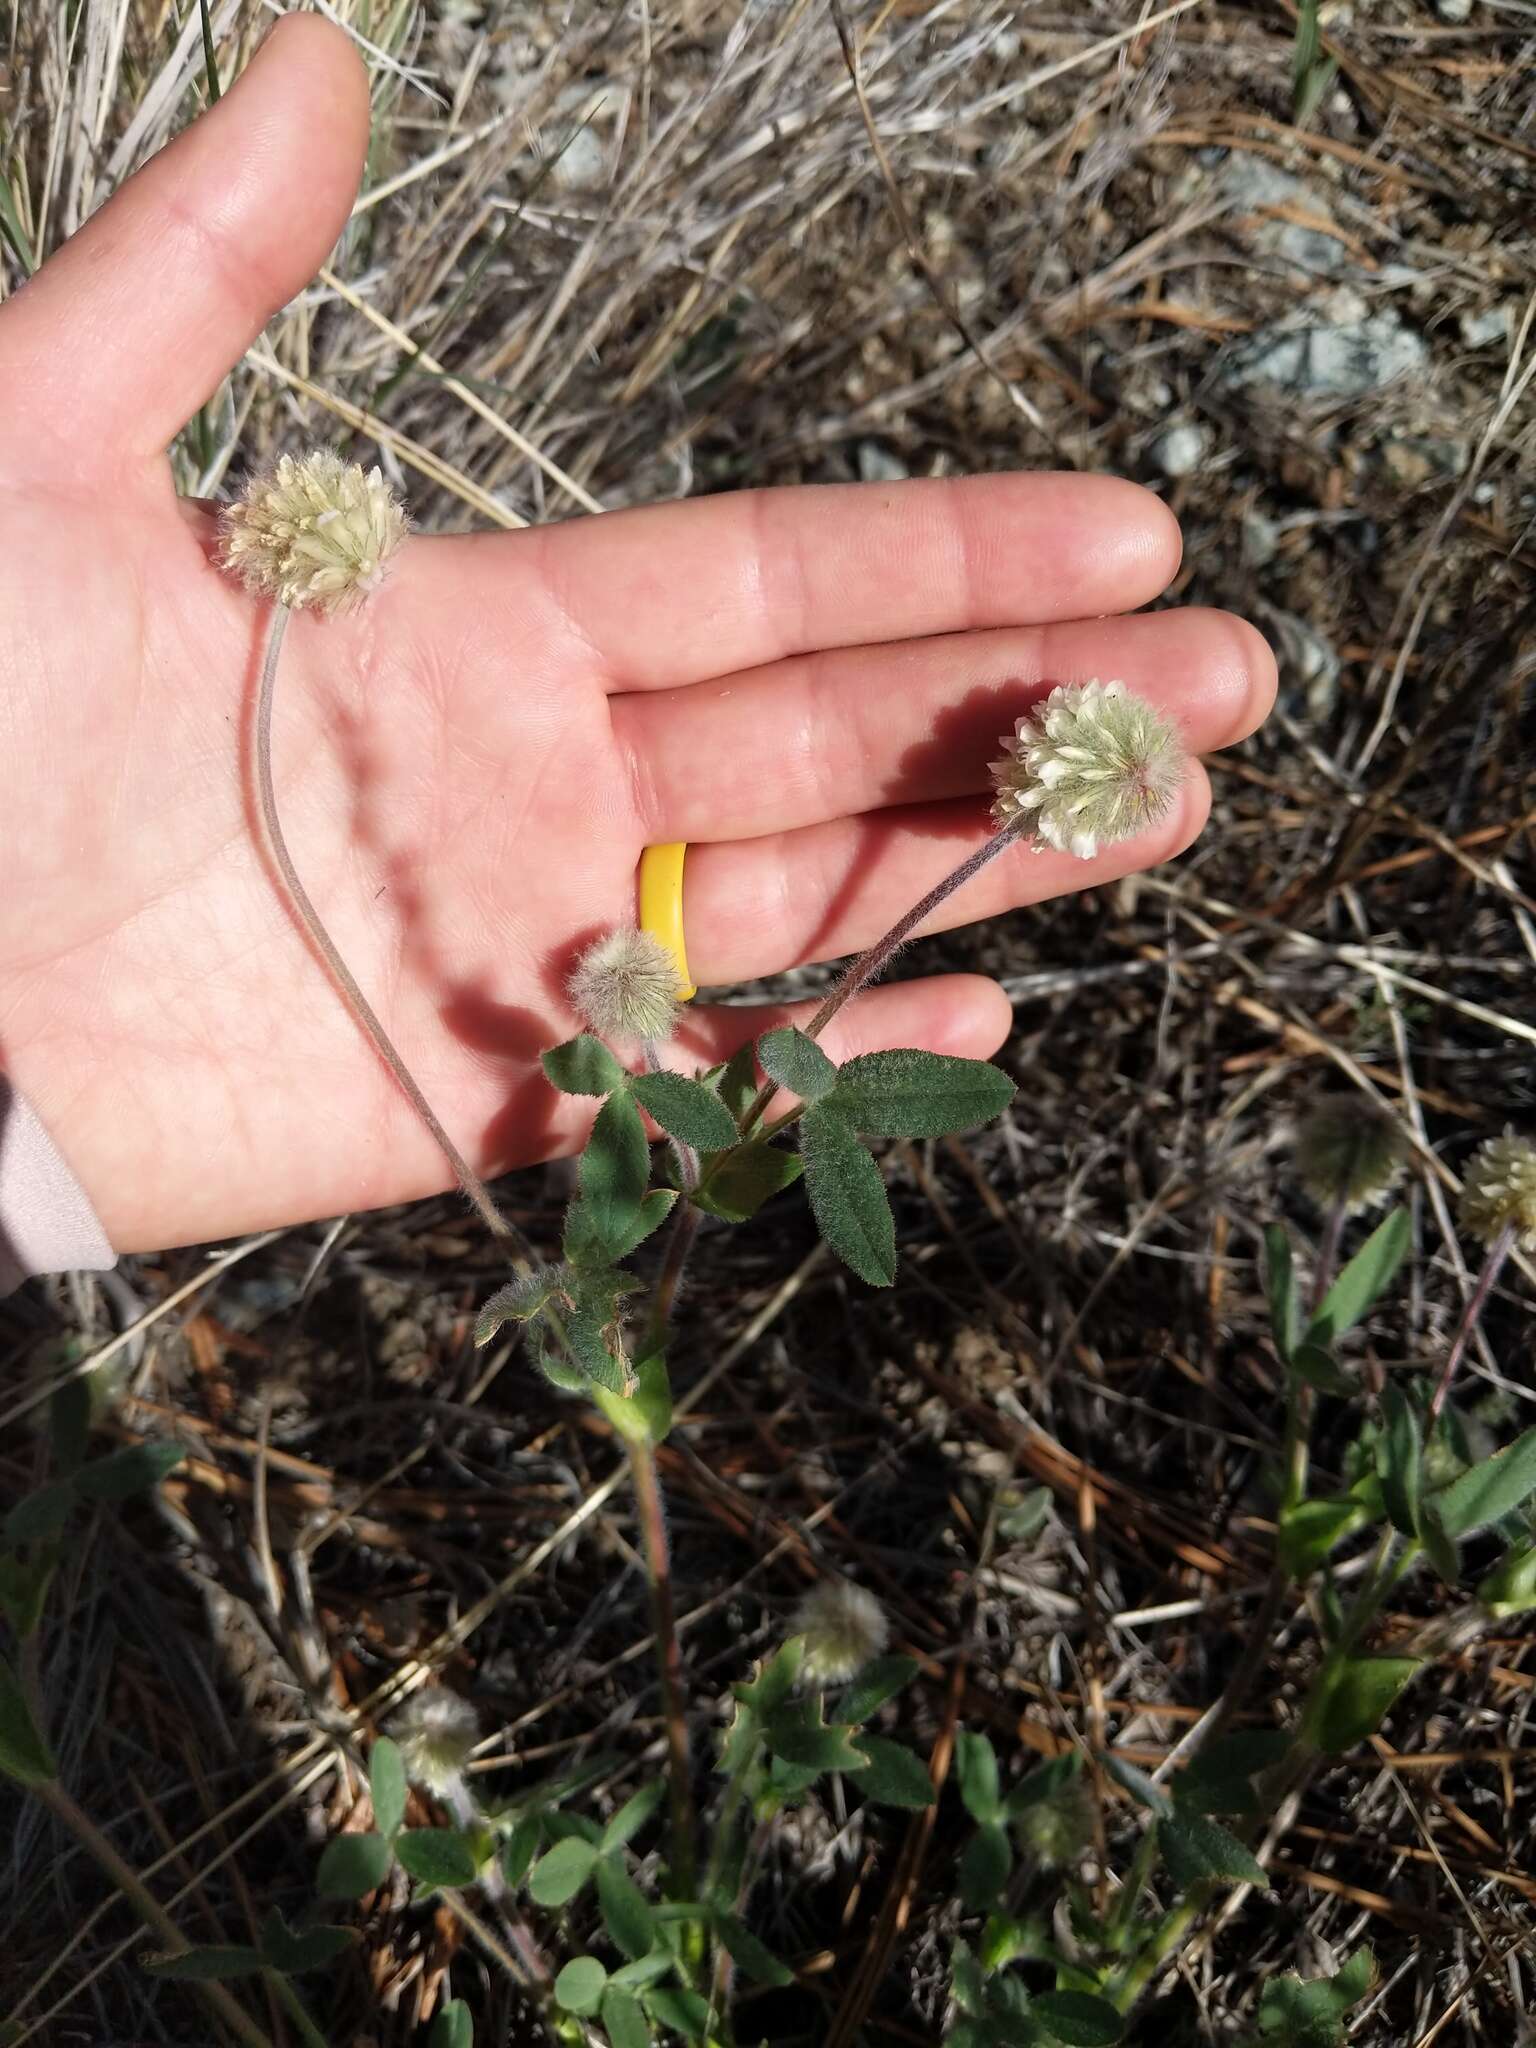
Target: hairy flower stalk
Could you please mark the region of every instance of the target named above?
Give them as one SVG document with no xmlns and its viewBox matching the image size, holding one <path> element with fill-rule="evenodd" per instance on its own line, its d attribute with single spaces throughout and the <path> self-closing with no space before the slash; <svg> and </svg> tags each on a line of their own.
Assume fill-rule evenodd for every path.
<svg viewBox="0 0 1536 2048">
<path fill-rule="evenodd" d="M 1482 1144 L 1468 1168 L 1460 1197 L 1458 1219 L 1463 1229 L 1486 1246 L 1486 1255 L 1435 1388 L 1428 1412 L 1431 1427 L 1442 1411 L 1459 1365 L 1505 1259 L 1517 1243 L 1525 1250 L 1536 1250 L 1536 1142 L 1508 1130 Z"/>
<path fill-rule="evenodd" d="M 270 850 L 285 887 L 311 941 L 379 1055 L 446 1158 L 463 1191 L 495 1238 L 518 1249 L 521 1241 L 496 1208 L 484 1184 L 454 1144 L 340 954 L 297 873 L 280 822 L 273 775 L 271 734 L 276 678 L 288 620 L 294 610 L 313 609 L 327 616 L 356 607 L 380 587 L 390 559 L 407 532 L 406 516 L 376 468 L 368 473 L 324 450 L 298 458 L 283 456 L 272 470 L 253 479 L 242 498 L 224 510 L 220 524 L 220 561 L 255 595 L 273 600 L 274 608 L 258 692 L 254 754 L 259 804 Z"/>
</svg>

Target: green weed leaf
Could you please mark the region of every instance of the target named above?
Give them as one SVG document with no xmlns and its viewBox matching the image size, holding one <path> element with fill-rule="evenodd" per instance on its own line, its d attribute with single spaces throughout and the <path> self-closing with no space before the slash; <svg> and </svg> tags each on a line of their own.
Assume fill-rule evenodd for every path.
<svg viewBox="0 0 1536 2048">
<path fill-rule="evenodd" d="M 24 1496 L 11 1507 L 3 1524 L 3 1541 L 10 1546 L 51 1542 L 61 1531 L 75 1503 L 76 1498 L 72 1481 L 66 1479 L 53 1482 Z"/>
<path fill-rule="evenodd" d="M 758 1093 L 758 1078 L 755 1048 L 750 1041 L 737 1049 L 730 1060 L 705 1076 L 706 1084 L 714 1087 L 720 1099 L 738 1125 Z"/>
<path fill-rule="evenodd" d="M 828 1094 L 837 1084 L 839 1070 L 820 1046 L 795 1027 L 785 1027 L 765 1034 L 758 1042 L 758 1056 L 764 1071 L 775 1082 L 809 1104 Z"/>
<path fill-rule="evenodd" d="M 1135 1766 L 1111 1752 L 1103 1752 L 1099 1759 L 1111 1777 L 1139 1803 L 1161 1818 L 1168 1818 L 1173 1812 L 1173 1801 L 1152 1779 Z"/>
<path fill-rule="evenodd" d="M 394 1852 L 404 1870 L 418 1882 L 431 1887 L 464 1887 L 475 1882 L 478 1866 L 474 1851 L 464 1833 L 449 1829 L 428 1828 L 403 1831 L 394 1841 Z"/>
<path fill-rule="evenodd" d="M 568 1837 L 556 1843 L 533 1867 L 528 1880 L 528 1890 L 535 1903 L 548 1907 L 562 1906 L 578 1895 L 591 1877 L 598 1862 L 598 1852 L 596 1846 L 577 1837 Z"/>
<path fill-rule="evenodd" d="M 1338 1542 L 1368 1523 L 1367 1509 L 1357 1500 L 1343 1499 L 1305 1501 L 1283 1509 L 1279 1515 L 1277 1548 L 1281 1567 L 1291 1576 L 1302 1581 L 1318 1568 Z"/>
<path fill-rule="evenodd" d="M 607 1970 L 596 1957 L 582 1956 L 570 1960 L 560 1971 L 554 1983 L 554 1998 L 562 2008 L 579 2016 L 596 2014 L 607 1985 Z"/>
<path fill-rule="evenodd" d="M 882 1177 L 876 1164 L 847 1122 L 825 1102 L 809 1108 L 799 1126 L 807 1187 L 815 1219 L 826 1242 L 860 1278 L 875 1286 L 889 1286 L 894 1282 L 896 1265 L 894 1223 Z"/>
<path fill-rule="evenodd" d="M 771 1750 L 787 1763 L 815 1769 L 817 1773 L 837 1771 L 852 1773 L 862 1769 L 868 1761 L 864 1740 L 856 1747 L 852 1739 L 854 1731 L 846 1725 L 825 1723 L 821 1714 L 820 1698 L 790 1701 L 766 1716 L 765 1731 Z"/>
<path fill-rule="evenodd" d="M 474 1343 L 479 1348 L 492 1341 L 506 1321 L 525 1322 L 538 1316 L 553 1303 L 568 1305 L 574 1277 L 562 1266 L 549 1266 L 524 1276 L 502 1287 L 489 1297 L 480 1310 L 474 1327 Z"/>
<path fill-rule="evenodd" d="M 839 1719 L 858 1725 L 869 1719 L 879 1708 L 903 1689 L 915 1675 L 919 1667 L 916 1659 L 902 1655 L 893 1655 L 870 1660 L 856 1673 L 838 1702 Z"/>
<path fill-rule="evenodd" d="M 470 2007 L 464 2001 L 452 2000 L 439 2009 L 428 2036 L 428 2048 L 473 2048 L 473 2020 Z"/>
<path fill-rule="evenodd" d="M 1424 1660 L 1408 1657 L 1371 1656 L 1350 1658 L 1341 1665 L 1322 1696 L 1316 1716 L 1317 1747 L 1332 1755 L 1351 1749 L 1377 1731 L 1401 1692 L 1422 1668 Z"/>
<path fill-rule="evenodd" d="M 1474 1465 L 1434 1496 L 1433 1506 L 1439 1526 L 1456 1541 L 1520 1509 L 1536 1492 L 1536 1428 L 1531 1428 L 1507 1447 Z"/>
<path fill-rule="evenodd" d="M 1248 1883 L 1268 1890 L 1271 1881 L 1251 1853 L 1236 1836 L 1216 1822 L 1202 1816 L 1177 1817 L 1158 1823 L 1158 1842 L 1165 1865 L 1177 1885 L 1184 1889 L 1208 1880 L 1232 1883 Z"/>
<path fill-rule="evenodd" d="M 1354 1382 L 1335 1360 L 1331 1352 L 1322 1343 L 1303 1341 L 1296 1346 L 1291 1359 L 1292 1368 L 1303 1381 L 1321 1392 L 1340 1397 L 1348 1397 L 1355 1392 Z"/>
<path fill-rule="evenodd" d="M 647 2002 L 653 2015 L 659 2023 L 682 2035 L 685 2040 L 702 2042 L 706 2037 L 711 2022 L 711 2010 L 708 2002 L 696 1992 L 674 1987 L 657 1987 L 647 1993 Z"/>
<path fill-rule="evenodd" d="M 93 1501 L 116 1502 L 150 1490 L 184 1459 L 185 1454 L 180 1446 L 166 1442 L 149 1442 L 125 1448 L 82 1466 L 75 1474 L 72 1482 L 78 1494 Z"/>
<path fill-rule="evenodd" d="M 603 1857 L 596 1867 L 596 1886 L 599 1904 L 605 1927 L 616 1948 L 632 1960 L 637 1960 L 651 1952 L 657 1942 L 657 1926 L 651 1907 L 616 1855 Z"/>
<path fill-rule="evenodd" d="M 599 1112 L 578 1168 L 582 1197 L 595 1237 L 611 1247 L 635 1228 L 649 1177 L 649 1148 L 639 1110 L 626 1091 L 610 1095 Z"/>
<path fill-rule="evenodd" d="M 993 1064 L 914 1049 L 902 1049 L 859 1055 L 842 1065 L 831 1100 L 853 1129 L 867 1136 L 935 1138 L 976 1129 L 1000 1115 L 1014 1096 L 1014 1084 Z"/>
<path fill-rule="evenodd" d="M 1422 1464 L 1422 1446 L 1417 1413 L 1400 1386 L 1391 1382 L 1384 1388 L 1381 1399 L 1383 1427 L 1375 1443 L 1376 1467 L 1381 1484 L 1384 1504 L 1393 1526 L 1406 1536 L 1416 1537 L 1418 1533 Z"/>
<path fill-rule="evenodd" d="M 793 1975 L 735 1915 L 724 1911 L 717 1911 L 711 1916 L 714 1929 L 722 1945 L 731 1958 L 753 1982 L 771 1988 L 782 1987 L 794 1982 Z"/>
<path fill-rule="evenodd" d="M 12 1554 L 0 1551 L 0 1610 L 19 1639 L 24 1640 L 36 1630 L 40 1623 L 47 1593 L 56 1569 L 56 1560 L 51 1551 L 24 1561 Z"/>
<path fill-rule="evenodd" d="M 858 1737 L 858 1747 L 867 1755 L 867 1762 L 850 1773 L 864 1797 L 879 1805 L 918 1810 L 933 1804 L 936 1796 L 928 1768 L 921 1758 L 904 1745 L 881 1737 L 862 1734 Z"/>
<path fill-rule="evenodd" d="M 700 1186 L 689 1197 L 699 1209 L 733 1223 L 749 1220 L 770 1198 L 798 1180 L 805 1165 L 800 1155 L 759 1140 L 737 1144 L 728 1154 L 713 1153 L 703 1160 Z"/>
<path fill-rule="evenodd" d="M 1033 1769 L 1012 1788 L 1005 1801 L 1005 1809 L 1009 1816 L 1016 1817 L 1035 1804 L 1056 1798 L 1080 1776 L 1083 1763 L 1082 1755 L 1074 1749 L 1044 1762 Z"/>
<path fill-rule="evenodd" d="M 600 1040 L 589 1034 L 582 1034 L 542 1053 L 541 1064 L 546 1077 L 562 1093 L 586 1097 L 605 1096 L 623 1088 L 630 1077 L 615 1057 Z"/>
<path fill-rule="evenodd" d="M 316 1879 L 317 1894 L 321 1899 L 349 1900 L 358 1898 L 378 1888 L 388 1875 L 392 1861 L 390 1845 L 380 1834 L 370 1832 L 340 1836 L 328 1843 L 320 1858 Z"/>
<path fill-rule="evenodd" d="M 960 1857 L 957 1875 L 959 1898 L 969 1911 L 987 1912 L 999 1905 L 1012 1870 L 1013 1852 L 1007 1832 L 1000 1824 L 988 1821 L 979 1827 Z"/>
<path fill-rule="evenodd" d="M 1040 1994 L 1032 2002 L 1032 2015 L 1047 2028 L 1052 2039 L 1067 2048 L 1111 2048 L 1122 2039 L 1125 2022 L 1118 2010 L 1105 1999 L 1082 1991 L 1060 1990 Z"/>
<path fill-rule="evenodd" d="M 1000 1786 L 1000 1772 L 994 1746 L 984 1733 L 961 1728 L 956 1735 L 955 1760 L 960 1793 L 967 1811 L 977 1822 L 985 1824 L 997 1821 L 1003 1810 Z"/>
<path fill-rule="evenodd" d="M 639 2003 L 630 1991 L 610 1980 L 603 1997 L 601 2008 L 601 2021 L 612 2048 L 652 2048 L 653 2038 Z"/>
<path fill-rule="evenodd" d="M 734 1145 L 738 1136 L 734 1119 L 721 1101 L 704 1083 L 671 1072 L 661 1071 L 640 1076 L 631 1085 L 631 1092 L 659 1126 L 671 1136 L 702 1152 L 724 1150 Z"/>
<path fill-rule="evenodd" d="M 645 1786 L 621 1806 L 604 1827 L 599 1846 L 601 1854 L 607 1855 L 629 1843 L 657 1811 L 665 1796 L 665 1780 L 658 1779 Z"/>
<path fill-rule="evenodd" d="M 1334 1280 L 1306 1331 L 1307 1340 L 1326 1346 L 1356 1324 L 1388 1287 L 1409 1249 L 1410 1227 L 1408 1212 L 1400 1208 L 1390 1212 Z"/>
<path fill-rule="evenodd" d="M 391 1837 L 399 1830 L 404 1818 L 407 1793 L 406 1775 L 398 1743 L 387 1736 L 380 1736 L 374 1743 L 369 1759 L 370 1789 L 376 1828 L 384 1837 Z"/>
<path fill-rule="evenodd" d="M 357 1938 L 355 1930 L 337 1926 L 316 1926 L 296 1932 L 288 1928 L 280 1912 L 273 1908 L 263 1919 L 260 1937 L 262 1962 L 287 1975 L 298 1975 L 326 1966 L 353 1945 Z"/>
<path fill-rule="evenodd" d="M 738 1684 L 732 1689 L 736 1698 L 764 1722 L 791 1699 L 804 1658 L 805 1648 L 804 1637 L 797 1636 L 789 1639 L 764 1666 L 755 1680 Z"/>
</svg>

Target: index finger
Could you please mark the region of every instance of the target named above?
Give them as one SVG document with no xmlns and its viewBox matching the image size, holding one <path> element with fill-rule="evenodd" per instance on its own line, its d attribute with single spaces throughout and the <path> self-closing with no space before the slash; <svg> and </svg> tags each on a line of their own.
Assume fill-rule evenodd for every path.
<svg viewBox="0 0 1536 2048">
<path fill-rule="evenodd" d="M 715 678 L 791 655 L 990 627 L 1037 624 L 1135 609 L 1161 593 L 1177 570 L 1182 547 L 1177 522 L 1156 495 L 1121 479 L 1081 475 L 1011 473 L 964 479 L 784 488 L 724 495 L 484 539 L 489 574 L 518 559 L 538 575 L 559 614 L 601 665 L 612 691 L 644 690 Z"/>
</svg>

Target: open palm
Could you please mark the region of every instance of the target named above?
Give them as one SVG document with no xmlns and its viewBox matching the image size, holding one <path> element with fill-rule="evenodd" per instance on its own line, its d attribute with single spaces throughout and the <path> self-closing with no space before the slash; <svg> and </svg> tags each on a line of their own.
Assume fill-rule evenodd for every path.
<svg viewBox="0 0 1536 2048">
<path fill-rule="evenodd" d="M 1236 618 L 1192 610 L 1123 617 L 1163 589 L 1179 561 L 1175 522 L 1153 496 L 1111 479 L 1010 475 L 959 483 L 751 493 L 505 535 L 412 540 L 380 597 L 353 618 L 290 627 L 278 693 L 274 765 L 294 860 L 349 963 L 463 1150 L 487 1172 L 575 1147 L 584 1121 L 541 1081 L 537 1052 L 574 1029 L 562 984 L 582 943 L 633 914 L 636 861 L 648 841 L 690 841 L 685 918 L 694 978 L 723 984 L 861 948 L 986 833 L 986 764 L 999 734 L 1049 681 L 1120 675 L 1173 710 L 1196 751 L 1239 738 L 1268 710 L 1274 669 L 1263 639 Z M 272 880 L 254 823 L 248 730 L 263 618 L 211 563 L 212 516 L 174 498 L 163 448 L 274 310 L 307 282 L 344 222 L 366 146 L 367 86 L 343 35 L 309 15 L 284 19 L 234 91 L 132 182 L 0 314 L 0 740 L 10 884 L 0 899 L 0 1056 L 58 1139 L 119 1249 L 146 1248 L 401 1199 L 445 1185 L 446 1168 L 333 990 Z M 952 975 L 873 991 L 837 1020 L 833 1048 L 911 1043 L 985 1056 L 1007 1033 L 1008 1004 L 984 978 Z M 1165 858 L 1200 829 L 1206 788 L 1197 774 L 1167 826 L 1090 864 L 1019 848 L 944 905 L 944 922 L 967 921 Z M 718 1057 L 784 1013 L 694 1006 L 679 1043 L 687 1057 Z"/>
</svg>

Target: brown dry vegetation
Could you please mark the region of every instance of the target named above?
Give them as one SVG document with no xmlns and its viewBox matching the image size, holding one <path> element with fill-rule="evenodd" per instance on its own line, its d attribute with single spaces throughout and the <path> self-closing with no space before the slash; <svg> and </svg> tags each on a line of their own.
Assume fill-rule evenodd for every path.
<svg viewBox="0 0 1536 2048">
<path fill-rule="evenodd" d="M 176 454 L 184 487 L 211 494 L 266 450 L 329 438 L 394 465 L 424 525 L 506 524 L 743 485 L 1073 464 L 1152 482 L 1185 522 L 1186 564 L 1170 597 L 1251 615 L 1281 650 L 1282 707 L 1259 738 L 1215 764 L 1216 816 L 1196 850 L 1150 877 L 913 949 L 903 971 L 981 965 L 1015 995 L 1017 1102 L 1000 1130 L 886 1154 L 905 1260 L 896 1295 L 875 1298 L 823 1256 L 794 1197 L 759 1232 L 706 1231 L 671 1357 L 692 1411 L 663 1454 L 702 1770 L 719 1704 L 818 1573 L 844 1569 L 879 1591 L 922 1669 L 901 1732 L 942 1756 L 957 1720 L 988 1728 L 1011 1769 L 1082 1739 L 1158 1765 L 1219 1695 L 1267 1582 L 1279 1392 L 1254 1259 L 1267 1220 L 1319 1227 L 1286 1170 L 1289 1121 L 1325 1085 L 1386 1102 L 1414 1138 L 1411 1266 L 1351 1353 L 1389 1373 L 1434 1364 L 1468 1286 L 1450 1210 L 1468 1152 L 1507 1121 L 1536 1126 L 1536 774 L 1530 768 L 1536 331 L 1536 11 L 1522 1 L 1336 3 L 1322 17 L 1337 75 L 1304 128 L 1294 121 L 1290 1 L 1145 8 L 887 0 L 851 22 L 868 104 L 923 262 L 894 214 L 824 0 L 539 5 L 345 0 L 336 10 L 376 47 L 377 148 L 346 243 Z M 497 1264 L 454 1201 L 283 1233 L 183 1296 L 203 1254 L 133 1259 L 108 1282 L 38 1285 L 0 1311 L 10 1395 L 164 1305 L 116 1355 L 115 1436 L 174 1432 L 192 1453 L 163 1500 L 82 1534 L 60 1582 L 38 1664 L 69 1782 L 198 1940 L 245 1940 L 265 1904 L 304 1905 L 318 1848 L 359 1798 L 345 1737 L 432 1669 L 481 1709 L 487 1795 L 603 1754 L 599 1814 L 659 1768 L 659 1719 L 617 1448 L 587 1410 L 548 1391 L 515 1351 L 473 1352 L 468 1330 Z M 1326 1770 L 1262 1841 L 1276 1889 L 1210 1917 L 1137 2021 L 1134 2041 L 1233 2042 L 1270 1972 L 1323 1970 L 1368 1939 L 1383 1975 L 1351 2038 L 1372 2048 L 1530 2039 L 1536 1644 L 1414 1577 L 1381 1632 L 1438 1652 L 1375 1741 Z M 741 2010 L 742 2039 L 916 2042 L 942 2030 L 961 1818 L 950 1794 L 931 1829 L 813 1804 L 773 1838 L 753 1914 L 800 1984 Z M 202 101 L 196 7 L 25 0 L 0 14 L 0 185 L 11 193 L 4 284 L 59 240 Z M 200 2009 L 136 1970 L 129 1923 L 35 1807 L 10 1805 L 1 1973 L 19 2041 L 205 2041 Z M 405 2042 L 452 1981 L 495 2041 L 542 2036 L 460 1926 L 385 1894 L 329 1992 L 335 2041 Z M 1464 1407 L 1499 1438 L 1532 1420 L 1531 1270 L 1507 1268 L 1467 1373 Z M 1284 1612 L 1249 1711 L 1282 1720 L 1318 1654 L 1313 1615 Z M 1012 1549 L 989 1533 L 999 1489 L 1039 1485 L 1055 1499 L 1044 1535 Z M 555 1172 L 501 1190 L 536 1243 L 554 1242 L 562 1188 Z M 260 6 L 214 7 L 226 75 L 261 27 Z M 1101 1841 L 1121 1868 L 1137 1811 L 1104 1781 Z M 36 1439 L 13 1425 L 0 1458 L 7 1497 L 36 1478 Z M 1325 1470 L 1352 1411 L 1330 1401 L 1320 1439 Z"/>
</svg>

